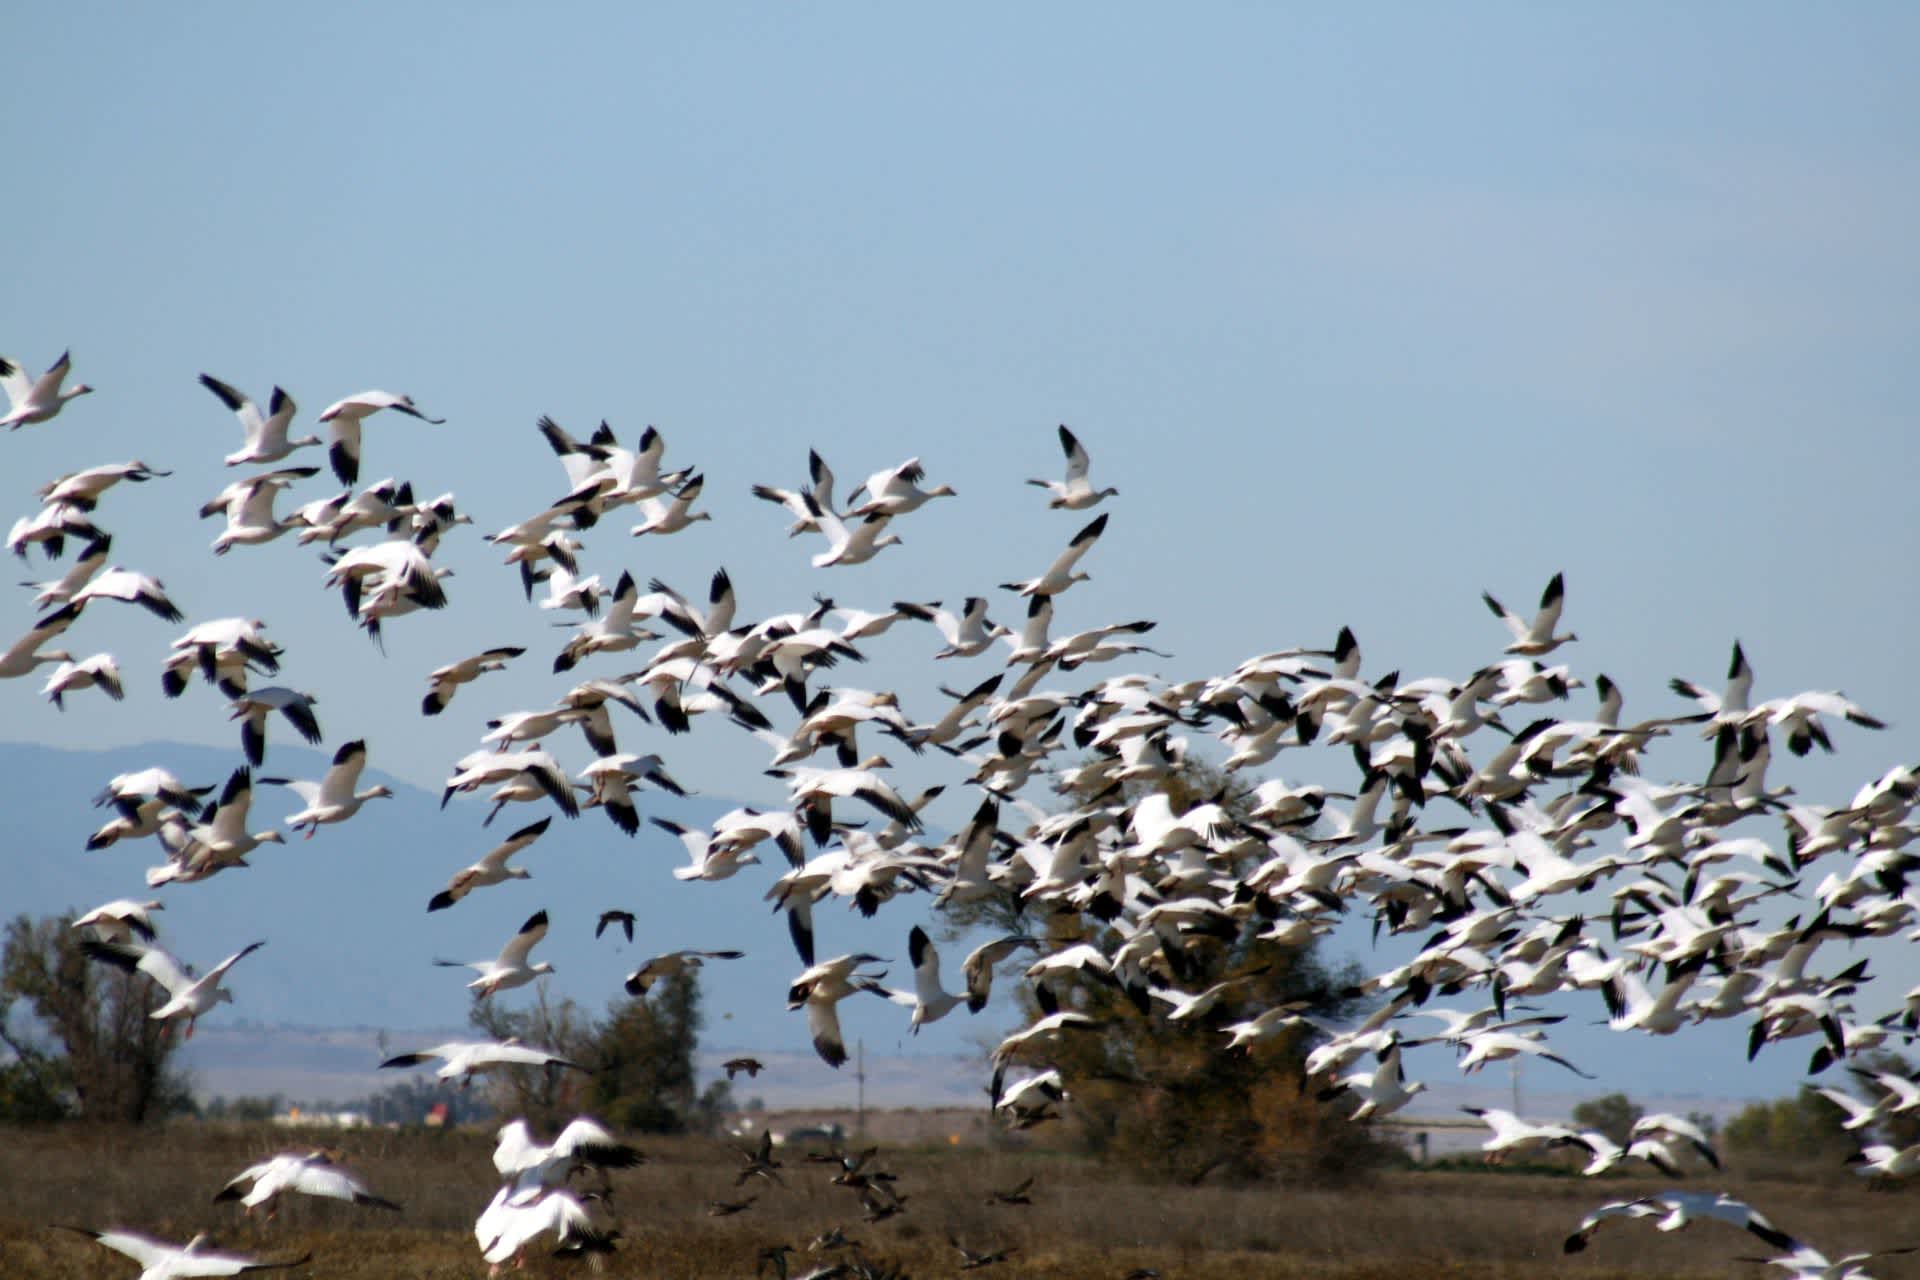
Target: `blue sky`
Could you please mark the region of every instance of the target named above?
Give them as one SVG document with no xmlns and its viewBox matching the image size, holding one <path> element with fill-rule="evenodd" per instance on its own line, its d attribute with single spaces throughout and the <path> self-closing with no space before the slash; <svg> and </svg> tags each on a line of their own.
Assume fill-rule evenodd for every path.
<svg viewBox="0 0 1920 1280">
<path fill-rule="evenodd" d="M 440 723 L 413 716 L 424 671 L 481 643 L 556 644 L 476 537 L 448 543 L 455 610 L 396 623 L 382 661 L 317 590 L 321 568 L 286 542 L 214 560 L 191 510 L 218 489 L 237 431 L 194 374 L 295 395 L 302 418 L 365 386 L 409 392 L 448 426 L 373 420 L 364 473 L 451 491 L 489 532 L 560 496 L 563 479 L 531 428 L 547 412 L 582 434 L 606 416 L 626 440 L 657 423 L 674 464 L 703 466 L 714 521 L 659 544 L 595 538 L 589 568 L 697 586 L 725 563 L 750 617 L 798 606 L 822 588 L 849 604 L 964 595 L 1038 571 L 1076 527 L 1018 481 L 1058 471 L 1052 425 L 1073 424 L 1122 496 L 1065 625 L 1152 616 L 1175 678 L 1355 626 L 1374 672 L 1464 675 L 1505 642 L 1475 597 L 1486 587 L 1519 608 L 1564 569 L 1577 669 L 1614 675 L 1633 715 L 1675 710 L 1667 677 L 1718 678 L 1735 635 L 1745 640 L 1764 694 L 1841 687 L 1896 726 L 1783 775 L 1826 801 L 1911 755 L 1920 696 L 1906 666 L 1913 626 L 1920 279 L 1911 8 L 1764 5 L 1367 7 L 1061 5 L 945 13 L 914 7 L 347 5 L 33 6 L 10 16 L 16 57 L 0 90 L 12 136 L 0 350 L 38 370 L 66 346 L 97 393 L 54 422 L 0 439 L 0 497 L 23 514 L 36 484 L 73 467 L 138 456 L 177 475 L 110 498 L 118 559 L 163 576 L 192 618 L 260 613 L 289 650 L 288 682 L 319 691 L 330 741 L 365 735 L 377 764 L 431 786 L 477 735 L 480 716 L 549 700 L 544 659 L 470 689 Z M 962 495 L 900 523 L 907 544 L 865 567 L 822 576 L 747 485 L 797 482 L 813 445 L 851 482 L 911 454 Z M 126 704 L 51 712 L 27 679 L 0 684 L 4 737 L 72 746 L 231 739 L 217 700 L 162 701 L 153 675 L 172 630 L 149 618 L 88 616 L 67 647 L 115 649 L 135 686 Z M 675 769 L 706 793 L 776 801 L 755 745 L 710 732 L 673 746 Z M 883 687 L 925 658 L 918 641 L 876 646 L 854 680 Z M 9 636 L 28 623 L 25 594 L 0 609 Z"/>
</svg>

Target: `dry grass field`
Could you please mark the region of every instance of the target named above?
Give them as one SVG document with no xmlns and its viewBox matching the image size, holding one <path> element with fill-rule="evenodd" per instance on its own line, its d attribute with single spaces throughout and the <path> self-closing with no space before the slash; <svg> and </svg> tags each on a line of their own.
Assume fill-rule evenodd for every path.
<svg viewBox="0 0 1920 1280">
<path fill-rule="evenodd" d="M 1603 1231 L 1583 1256 L 1563 1257 L 1559 1242 L 1592 1206 L 1656 1188 L 1655 1182 L 1450 1172 L 1392 1172 L 1337 1190 L 1160 1186 L 1062 1155 L 908 1148 L 882 1154 L 908 1201 L 905 1213 L 878 1224 L 864 1223 L 853 1194 L 829 1184 L 830 1169 L 785 1154 L 786 1188 L 757 1185 L 752 1209 L 723 1219 L 706 1216 L 709 1200 L 734 1198 L 735 1155 L 724 1142 L 691 1139 L 644 1143 L 648 1164 L 613 1177 L 624 1241 L 601 1276 L 676 1279 L 753 1276 L 759 1248 L 782 1240 L 800 1246 L 833 1225 L 918 1277 L 958 1274 L 960 1257 L 946 1242 L 950 1232 L 975 1249 L 1015 1247 L 1019 1252 L 988 1275 L 1118 1280 L 1134 1268 L 1152 1267 L 1168 1280 L 1281 1278 L 1781 1275 L 1734 1258 L 1767 1252 L 1754 1238 L 1711 1222 L 1671 1236 L 1634 1222 Z M 222 1245 L 278 1259 L 312 1251 L 313 1261 L 284 1274 L 352 1280 L 421 1280 L 485 1275 L 470 1225 L 495 1189 L 489 1133 L 363 1132 L 305 1136 L 280 1130 L 177 1126 L 143 1131 L 62 1128 L 0 1132 L 0 1277 L 55 1280 L 136 1275 L 134 1264 L 47 1223 L 124 1227 L 180 1241 L 205 1229 Z M 1838 1181 L 1819 1185 L 1728 1179 L 1691 1185 L 1733 1191 L 1763 1208 L 1782 1228 L 1834 1253 L 1920 1243 L 1920 1219 L 1911 1196 Z M 276 1150 L 321 1142 L 335 1144 L 375 1191 L 406 1206 L 401 1216 L 311 1200 L 292 1204 L 271 1224 L 244 1220 L 236 1206 L 211 1204 L 212 1193 L 244 1165 Z M 988 1207 L 986 1192 L 1036 1176 L 1031 1208 Z M 1872 1266 L 1878 1277 L 1920 1276 L 1912 1260 L 1893 1257 Z M 585 1274 L 542 1255 L 522 1273 L 531 1276 Z"/>
</svg>

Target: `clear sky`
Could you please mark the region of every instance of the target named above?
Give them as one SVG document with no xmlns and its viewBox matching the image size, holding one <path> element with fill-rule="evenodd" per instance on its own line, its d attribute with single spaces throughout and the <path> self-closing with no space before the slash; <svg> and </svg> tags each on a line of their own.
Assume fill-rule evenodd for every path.
<svg viewBox="0 0 1920 1280">
<path fill-rule="evenodd" d="M 492 713 L 550 700 L 553 636 L 470 529 L 447 543 L 454 610 L 395 622 L 382 660 L 317 589 L 322 567 L 288 541 L 215 559 L 191 511 L 218 489 L 238 429 L 194 375 L 294 394 L 306 425 L 329 400 L 372 386 L 410 393 L 447 426 L 373 419 L 362 478 L 411 477 L 423 496 L 451 489 L 486 532 L 528 515 L 564 490 L 533 420 L 663 431 L 670 464 L 703 467 L 713 521 L 658 545 L 602 530 L 586 567 L 698 588 L 724 563 L 750 617 L 801 606 L 815 589 L 856 605 L 960 596 L 1039 571 L 1076 527 L 1018 481 L 1059 471 L 1053 424 L 1071 423 L 1122 496 L 1061 627 L 1152 616 L 1168 677 L 1216 673 L 1250 653 L 1359 631 L 1370 672 L 1465 675 L 1505 642 L 1475 597 L 1485 587 L 1521 608 L 1564 569 L 1577 670 L 1618 679 L 1632 715 L 1676 711 L 1668 676 L 1717 681 L 1738 635 L 1767 694 L 1840 687 L 1896 726 L 1782 776 L 1828 802 L 1913 752 L 1920 694 L 1912 675 L 1920 315 L 1920 94 L 1909 67 L 1920 18 L 1908 5 L 1201 7 L 1083 4 L 940 10 L 915 6 L 36 5 L 15 8 L 0 107 L 10 131 L 0 349 L 37 372 L 66 347 L 98 394 L 0 443 L 0 498 L 23 515 L 38 483 L 73 467 L 137 456 L 177 474 L 108 499 L 117 560 L 161 575 L 192 618 L 259 614 L 288 649 L 287 682 L 319 692 L 329 741 L 366 736 L 376 764 L 432 786 Z M 65 647 L 118 652 L 133 686 L 126 704 L 44 708 L 35 679 L 0 683 L 0 737 L 65 745 L 232 740 L 223 706 L 200 691 L 171 704 L 154 687 L 170 629 L 147 616 L 88 616 Z M 798 483 L 813 445 L 851 482 L 912 454 L 962 495 L 899 523 L 907 544 L 858 569 L 817 574 L 750 482 Z M 709 794 L 777 801 L 755 744 L 710 732 L 670 748 L 682 778 Z M 525 670 L 470 688 L 439 723 L 414 714 L 425 671 L 476 646 L 534 644 Z M 850 681 L 882 687 L 927 652 L 891 638 Z M 30 620 L 25 592 L 0 608 L 8 639 Z"/>
</svg>

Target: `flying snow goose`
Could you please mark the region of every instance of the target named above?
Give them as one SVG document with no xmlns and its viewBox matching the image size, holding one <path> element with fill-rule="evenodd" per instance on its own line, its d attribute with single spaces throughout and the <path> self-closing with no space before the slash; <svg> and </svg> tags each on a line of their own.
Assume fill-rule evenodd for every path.
<svg viewBox="0 0 1920 1280">
<path fill-rule="evenodd" d="M 963 961 L 962 971 L 967 993 L 967 1002 L 970 1013 L 978 1013 L 987 1005 L 996 966 L 1022 948 L 1037 948 L 1040 944 L 1039 939 L 1023 935 L 1009 935 L 985 943 L 972 950 Z"/>
<path fill-rule="evenodd" d="M 835 512 L 833 493 L 835 481 L 833 472 L 816 451 L 809 449 L 809 486 L 803 490 L 788 490 L 761 484 L 752 485 L 751 493 L 757 497 L 784 507 L 796 520 L 788 529 L 788 537 L 819 530 L 817 517 L 809 511 L 806 498 L 811 497 L 822 511 Z"/>
<path fill-rule="evenodd" d="M 499 992 L 532 983 L 538 977 L 555 971 L 547 961 L 529 965 L 529 953 L 546 935 L 548 928 L 547 911 L 541 910 L 529 918 L 503 948 L 496 959 L 471 962 L 458 962 L 435 959 L 434 964 L 444 967 L 461 967 L 475 969 L 481 975 L 467 985 L 477 999 L 485 999 Z"/>
<path fill-rule="evenodd" d="M 66 661 L 56 667 L 42 691 L 56 707 L 64 710 L 64 698 L 66 694 L 90 688 L 99 688 L 117 702 L 125 697 L 120 671 L 111 654 L 100 653 L 78 661 Z"/>
<path fill-rule="evenodd" d="M 270 398 L 269 413 L 264 416 L 253 401 L 238 390 L 203 372 L 198 380 L 236 415 L 244 431 L 244 443 L 242 449 L 226 456 L 224 460 L 227 466 L 273 463 L 284 459 L 297 449 L 321 444 L 319 436 L 289 437 L 289 430 L 297 408 L 293 399 L 278 386 L 274 387 Z"/>
<path fill-rule="evenodd" d="M 853 768 L 824 769 L 793 766 L 765 771 L 770 775 L 788 779 L 791 798 L 817 844 L 825 844 L 832 830 L 832 800 L 837 797 L 861 799 L 892 820 L 900 822 L 912 831 L 920 831 L 919 817 L 894 788 L 877 770 L 890 766 L 884 756 L 873 756 Z"/>
<path fill-rule="evenodd" d="M 530 873 L 522 868 L 507 866 L 508 858 L 530 846 L 544 834 L 551 825 L 551 816 L 518 830 L 472 865 L 455 875 L 444 890 L 429 900 L 428 911 L 437 911 L 449 907 L 477 888 L 500 884 L 509 879 L 530 879 Z"/>
<path fill-rule="evenodd" d="M 896 601 L 894 610 L 908 617 L 932 623 L 947 641 L 947 647 L 933 655 L 937 658 L 974 656 L 990 648 L 994 638 L 1013 635 L 1008 628 L 993 623 L 987 616 L 988 602 L 982 597 L 967 597 L 963 603 L 962 612 L 958 617 L 937 607 Z"/>
<path fill-rule="evenodd" d="M 37 610 L 66 602 L 102 569 L 111 551 L 112 536 L 103 534 L 84 545 L 67 571 L 58 578 L 39 582 L 21 583 L 37 591 L 31 606 Z"/>
<path fill-rule="evenodd" d="M 538 795 L 546 795 L 570 818 L 579 817 L 579 805 L 567 776 L 550 753 L 541 749 L 517 752 L 480 751 L 461 758 L 455 764 L 455 772 L 445 785 L 441 803 L 442 809 L 455 793 L 471 792 L 484 785 L 522 781 L 531 785 L 532 793 L 523 796 L 516 792 L 512 799 L 531 799 Z"/>
<path fill-rule="evenodd" d="M 66 630 L 80 615 L 79 607 L 67 604 L 39 618 L 28 632 L 0 654 L 0 678 L 15 678 L 27 675 L 42 665 L 75 661 L 70 653 L 64 650 L 51 650 L 40 652 L 41 646 Z"/>
<path fill-rule="evenodd" d="M 129 943 L 136 937 L 145 942 L 153 942 L 156 937 L 151 918 L 151 912 L 164 909 L 164 904 L 158 900 L 140 901 L 128 899 L 116 899 L 93 909 L 75 919 L 70 926 L 75 929 L 91 929 L 94 937 L 105 942 Z"/>
<path fill-rule="evenodd" d="M 306 1152 L 284 1152 L 248 1167 L 228 1182 L 213 1198 L 216 1203 L 238 1199 L 247 1215 L 264 1206 L 268 1222 L 276 1216 L 279 1196 L 295 1193 L 398 1212 L 402 1206 L 371 1193 L 361 1179 L 337 1163 L 329 1152 L 318 1149 Z"/>
<path fill-rule="evenodd" d="M 1074 567 L 1100 537 L 1107 524 L 1108 516 L 1104 513 L 1079 531 L 1070 541 L 1067 547 L 1040 577 L 1020 582 L 1001 583 L 1001 587 L 1024 596 L 1048 596 L 1064 592 L 1075 582 L 1089 580 L 1090 575 L 1076 571 Z"/>
<path fill-rule="evenodd" d="M 363 422 L 366 417 L 383 409 L 390 409 L 435 425 L 443 424 L 446 420 L 432 418 L 419 411 L 409 396 L 372 389 L 335 402 L 321 413 L 318 420 L 331 425 L 329 460 L 335 475 L 345 484 L 356 484 L 360 464 Z"/>
<path fill-rule="evenodd" d="M 867 516 L 851 528 L 837 515 L 825 509 L 811 493 L 802 495 L 804 507 L 815 524 L 816 530 L 828 539 L 828 549 L 811 557 L 811 562 L 815 568 L 859 564 L 870 560 L 887 546 L 900 544 L 902 540 L 896 535 L 885 531 L 892 518 L 882 514 Z"/>
<path fill-rule="evenodd" d="M 632 799 L 633 784 L 644 781 L 675 795 L 686 795 L 684 789 L 667 774 L 659 755 L 621 753 L 602 756 L 584 770 L 581 777 L 591 786 L 591 795 L 581 808 L 603 807 L 617 827 L 631 837 L 638 831 L 638 811 Z"/>
<path fill-rule="evenodd" d="M 209 1239 L 208 1233 L 196 1234 L 186 1245 L 173 1245 L 133 1232 L 121 1230 L 99 1231 L 87 1228 L 61 1225 L 61 1229 L 85 1235 L 107 1248 L 131 1258 L 143 1268 L 138 1280 L 186 1280 L 191 1277 L 224 1277 L 259 1271 L 291 1268 L 306 1264 L 312 1257 L 311 1252 L 287 1261 L 263 1262 L 241 1255 L 210 1251 L 202 1248 Z"/>
<path fill-rule="evenodd" d="M 1718 1220 L 1747 1231 L 1774 1247 L 1785 1249 L 1797 1248 L 1797 1241 L 1773 1225 L 1761 1212 L 1726 1194 L 1669 1189 L 1648 1197 L 1605 1204 L 1584 1218 L 1576 1231 L 1563 1242 L 1564 1253 L 1582 1252 L 1595 1232 L 1610 1221 L 1654 1217 L 1656 1229 L 1667 1232 L 1680 1230 L 1701 1219 Z"/>
<path fill-rule="evenodd" d="M 151 576 L 113 566 L 73 592 L 69 598 L 72 603 L 83 606 L 97 599 L 137 605 L 168 622 L 181 622 L 184 616 L 166 594 L 164 584 Z"/>
<path fill-rule="evenodd" d="M 549 1145 L 537 1142 L 525 1121 L 517 1118 L 499 1129 L 492 1159 L 497 1172 L 512 1185 L 511 1203 L 526 1203 L 538 1197 L 544 1190 L 564 1183 L 573 1172 L 588 1168 L 631 1168 L 645 1161 L 639 1149 L 620 1141 L 602 1125 L 588 1117 L 577 1117 L 566 1125 Z"/>
<path fill-rule="evenodd" d="M 231 702 L 230 719 L 242 721 L 241 736 L 243 749 L 249 762 L 256 766 L 263 762 L 266 744 L 266 727 L 269 715 L 278 710 L 309 744 L 318 745 L 324 738 L 314 713 L 315 697 L 283 686 L 268 686 L 242 695 Z"/>
<path fill-rule="evenodd" d="M 442 1059 L 442 1066 L 436 1070 L 436 1078 L 468 1084 L 472 1075 L 513 1065 L 549 1065 L 583 1071 L 587 1070 L 552 1051 L 522 1044 L 515 1038 L 501 1041 L 456 1041 L 388 1058 L 378 1065 L 382 1068 L 408 1068 L 436 1059 Z"/>
<path fill-rule="evenodd" d="M 1740 642 L 1736 640 L 1732 651 L 1726 683 L 1722 693 L 1715 694 L 1692 682 L 1677 677 L 1670 680 L 1669 685 L 1673 692 L 1696 701 L 1710 717 L 1706 732 L 1710 737 L 1721 725 L 1738 722 L 1748 712 L 1754 675 Z"/>
<path fill-rule="evenodd" d="M 0 387 L 5 390 L 11 403 L 10 411 L 0 418 L 0 425 L 16 430 L 22 426 L 46 421 L 58 414 L 68 401 L 95 390 L 84 382 L 63 390 L 62 383 L 70 369 L 70 353 L 64 352 L 37 380 L 30 380 L 16 363 L 0 357 Z"/>
<path fill-rule="evenodd" d="M 316 833 L 319 825 L 343 822 L 355 815 L 366 801 L 375 798 L 391 798 L 394 792 L 383 783 L 364 790 L 355 789 L 366 762 L 365 740 L 354 740 L 344 744 L 336 751 L 330 768 L 319 782 L 264 776 L 260 781 L 287 787 L 300 797 L 306 807 L 284 819 L 285 825 L 296 829 L 305 825 L 309 840 Z"/>
<path fill-rule="evenodd" d="M 277 673 L 280 648 L 264 636 L 265 620 L 228 617 L 194 625 L 184 635 L 171 642 L 172 653 L 163 667 L 162 688 L 168 698 L 180 696 L 195 668 L 229 698 L 245 696 L 248 672 L 252 668 L 266 674 Z"/>
<path fill-rule="evenodd" d="M 1064 482 L 1030 478 L 1027 484 L 1047 489 L 1051 495 L 1049 509 L 1082 510 L 1096 505 L 1107 497 L 1117 495 L 1117 488 L 1094 490 L 1088 478 L 1090 458 L 1084 447 L 1066 425 L 1062 424 L 1057 427 L 1059 439 L 1067 463 Z"/>
<path fill-rule="evenodd" d="M 1748 726 L 1764 725 L 1783 729 L 1787 735 L 1789 750 L 1796 756 L 1805 756 L 1814 744 L 1831 754 L 1833 748 L 1821 719 L 1823 715 L 1845 720 L 1858 726 L 1876 730 L 1885 729 L 1887 725 L 1838 692 L 1807 691 L 1787 698 L 1769 700 L 1756 705 L 1741 722 Z"/>
<path fill-rule="evenodd" d="M 85 510 L 73 504 L 64 502 L 48 505 L 31 517 L 21 517 L 10 527 L 7 538 L 7 549 L 24 560 L 31 546 L 38 544 L 50 561 L 64 554 L 66 540 L 69 536 L 95 543 L 106 536 L 90 519 Z"/>
<path fill-rule="evenodd" d="M 744 866 L 759 864 L 758 856 L 734 846 L 721 846 L 708 831 L 688 828 L 664 818 L 654 817 L 649 820 L 656 826 L 676 836 L 689 852 L 690 865 L 672 869 L 675 879 L 715 881 L 727 879 L 734 875 Z"/>
<path fill-rule="evenodd" d="M 706 959 L 741 959 L 746 953 L 736 950 L 682 950 L 656 956 L 650 959 L 637 970 L 627 976 L 623 984 L 629 995 L 644 996 L 655 983 L 667 977 L 698 969 Z"/>
<path fill-rule="evenodd" d="M 1498 1163 L 1520 1149 L 1536 1144 L 1559 1146 L 1575 1143 L 1580 1136 L 1572 1129 L 1558 1124 L 1525 1122 L 1512 1112 L 1503 1109 L 1466 1106 L 1460 1110 L 1479 1119 L 1489 1127 L 1492 1135 L 1480 1145 L 1489 1163 Z"/>
<path fill-rule="evenodd" d="M 919 487 L 925 473 L 917 456 L 891 468 L 873 474 L 847 496 L 850 503 L 855 494 L 865 491 L 868 500 L 847 510 L 847 517 L 868 517 L 874 515 L 900 516 L 916 510 L 932 498 L 940 496 L 956 496 L 954 489 L 944 483 L 927 490 Z"/>
<path fill-rule="evenodd" d="M 1562 573 L 1556 573 L 1543 591 L 1538 612 L 1530 621 L 1524 621 L 1507 609 L 1488 592 L 1482 592 L 1482 599 L 1494 615 L 1499 618 L 1513 635 L 1515 641 L 1506 647 L 1505 652 L 1526 657 L 1542 656 L 1577 638 L 1573 633 L 1555 634 L 1554 628 L 1558 625 L 1564 604 L 1564 582 Z"/>
<path fill-rule="evenodd" d="M 788 992 L 788 1010 L 805 1008 L 809 1030 L 816 1052 L 830 1067 L 839 1068 L 848 1058 L 841 1033 L 837 1011 L 838 1002 L 857 991 L 872 991 L 883 994 L 875 984 L 883 973 L 859 973 L 861 965 L 882 962 L 880 957 L 864 953 L 840 956 L 810 967 L 795 979 Z"/>
<path fill-rule="evenodd" d="M 892 1001 L 911 1008 L 910 1032 L 916 1036 L 922 1025 L 939 1020 L 967 1001 L 967 997 L 946 992 L 940 982 L 938 953 L 923 928 L 916 924 L 909 933 L 909 957 L 914 972 L 915 986 L 912 991 L 884 989 L 883 993 Z"/>
<path fill-rule="evenodd" d="M 124 463 L 104 464 L 66 474 L 42 486 L 37 492 L 43 503 L 64 503 L 90 511 L 105 492 L 119 482 L 143 483 L 151 478 L 171 476 L 172 472 L 155 469 L 138 459 Z"/>
<path fill-rule="evenodd" d="M 611 1254 L 620 1235 L 612 1226 L 605 1193 L 576 1193 L 564 1187 L 551 1188 L 524 1202 L 515 1198 L 513 1186 L 502 1187 L 476 1222 L 475 1233 L 484 1260 L 490 1264 L 489 1277 L 497 1276 L 508 1262 L 520 1262 L 519 1255 L 539 1237 L 551 1231 L 555 1237 L 554 1255 Z"/>
<path fill-rule="evenodd" d="M 235 545 L 259 545 L 276 539 L 295 526 L 292 521 L 276 517 L 273 510 L 278 494 L 297 480 L 318 473 L 315 467 L 295 467 L 262 474 L 230 484 L 216 498 L 201 506 L 201 519 L 223 514 L 228 524 L 211 545 L 216 555 L 224 555 Z"/>
<path fill-rule="evenodd" d="M 206 1014 L 222 1002 L 233 1002 L 232 994 L 220 981 L 233 965 L 265 944 L 264 940 L 254 942 L 228 957 L 197 978 L 173 956 L 156 946 L 89 939 L 82 942 L 83 949 L 89 957 L 129 972 L 143 972 L 169 993 L 169 999 L 147 1015 L 152 1019 L 162 1021 L 184 1017 L 187 1024 L 186 1038 L 191 1039 L 198 1017 Z"/>
<path fill-rule="evenodd" d="M 672 495 L 670 500 L 654 497 L 643 499 L 641 505 L 647 516 L 641 523 L 632 527 L 631 533 L 635 536 L 650 534 L 665 535 L 683 531 L 695 522 L 713 519 L 709 512 L 691 512 L 691 507 L 698 499 L 704 487 L 704 475 L 696 474 L 687 479 Z"/>
<path fill-rule="evenodd" d="M 460 685 L 474 680 L 486 672 L 502 670 L 508 661 L 525 653 L 524 648 L 503 646 L 434 669 L 428 676 L 430 688 L 422 703 L 422 714 L 439 715 L 450 702 Z"/>
</svg>

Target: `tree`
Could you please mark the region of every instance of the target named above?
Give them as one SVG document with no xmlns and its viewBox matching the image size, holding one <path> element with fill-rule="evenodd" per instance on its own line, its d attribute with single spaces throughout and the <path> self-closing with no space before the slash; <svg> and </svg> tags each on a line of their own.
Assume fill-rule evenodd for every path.
<svg viewBox="0 0 1920 1280">
<path fill-rule="evenodd" d="M 1574 1124 L 1583 1129 L 1596 1130 L 1621 1146 L 1627 1145 L 1633 1125 L 1646 1113 L 1624 1093 L 1613 1093 L 1578 1103 L 1570 1114 Z"/>
<path fill-rule="evenodd" d="M 148 1017 L 167 998 L 145 974 L 116 972 L 87 960 L 70 917 L 32 919 L 22 914 L 9 924 L 0 958 L 0 1039 L 15 1057 L 0 1077 L 0 1117 L 41 1120 L 66 1114 L 91 1121 L 141 1123 L 192 1107 L 187 1082 L 168 1066 L 178 1042 L 172 1025 Z M 14 1017 L 18 1007 L 29 1017 Z"/>
<path fill-rule="evenodd" d="M 1098 1030 L 1069 1037 L 1048 1048 L 1043 1063 L 1061 1071 L 1083 1145 L 1093 1153 L 1187 1182 L 1214 1174 L 1241 1180 L 1281 1172 L 1324 1177 L 1355 1169 L 1383 1154 L 1367 1132 L 1305 1091 L 1302 1065 L 1308 1037 L 1297 1031 L 1277 1046 L 1227 1052 L 1222 1026 L 1283 1004 L 1297 1004 L 1301 1013 L 1330 1019 L 1354 1011 L 1356 971 L 1330 971 L 1318 958 L 1312 937 L 1298 943 L 1272 936 L 1278 919 L 1265 895 L 1252 894 L 1243 913 L 1199 910 L 1189 916 L 1173 910 L 1146 931 L 1147 949 L 1137 972 L 1107 974 L 1098 967 L 1062 970 L 1016 990 L 1029 1024 L 1059 1009 L 1087 1014 L 1101 1022 Z M 1084 934 L 1079 913 L 1032 921 L 1018 896 L 988 900 L 949 914 L 960 923 L 986 922 L 1024 932 L 1065 928 L 1050 939 L 1060 947 L 1090 941 L 1108 958 L 1120 953 L 1138 919 L 1123 921 L 1116 901 L 1101 903 L 1094 870 L 1087 873 L 1096 928 Z M 1204 763 L 1185 759 L 1159 777 L 1125 786 L 1130 809 L 1155 792 L 1166 797 L 1168 812 L 1179 818 L 1203 804 L 1220 804 L 1226 828 L 1244 817 L 1245 798 L 1231 795 L 1224 775 Z M 1199 892 L 1178 875 L 1245 881 L 1272 851 L 1259 840 L 1241 840 L 1229 854 L 1209 853 L 1149 890 L 1152 897 L 1167 904 Z M 1224 983 L 1207 1013 L 1175 1018 L 1179 1005 L 1156 995 L 1197 996 Z"/>
<path fill-rule="evenodd" d="M 681 1133 L 707 1127 L 726 1095 L 697 1092 L 695 1058 L 700 1024 L 698 974 L 688 970 L 660 980 L 646 996 L 621 997 L 610 1004 L 604 1021 L 593 1021 L 572 1000 L 551 1001 L 543 981 L 533 1007 L 512 1012 L 490 1000 L 477 1003 L 471 1015 L 472 1024 L 496 1038 L 514 1037 L 552 1049 L 587 1070 L 587 1074 L 554 1068 L 496 1073 L 488 1087 L 494 1108 L 504 1116 L 521 1116 L 537 1126 L 556 1128 L 580 1111 L 590 1111 L 615 1127 L 651 1133 Z"/>
<path fill-rule="evenodd" d="M 1820 1094 L 1814 1086 L 1808 1085 L 1792 1096 L 1750 1104 L 1727 1122 L 1720 1136 L 1728 1152 L 1805 1164 L 1838 1164 L 1855 1145 L 1842 1126 L 1846 1117 L 1840 1108 Z"/>
</svg>

